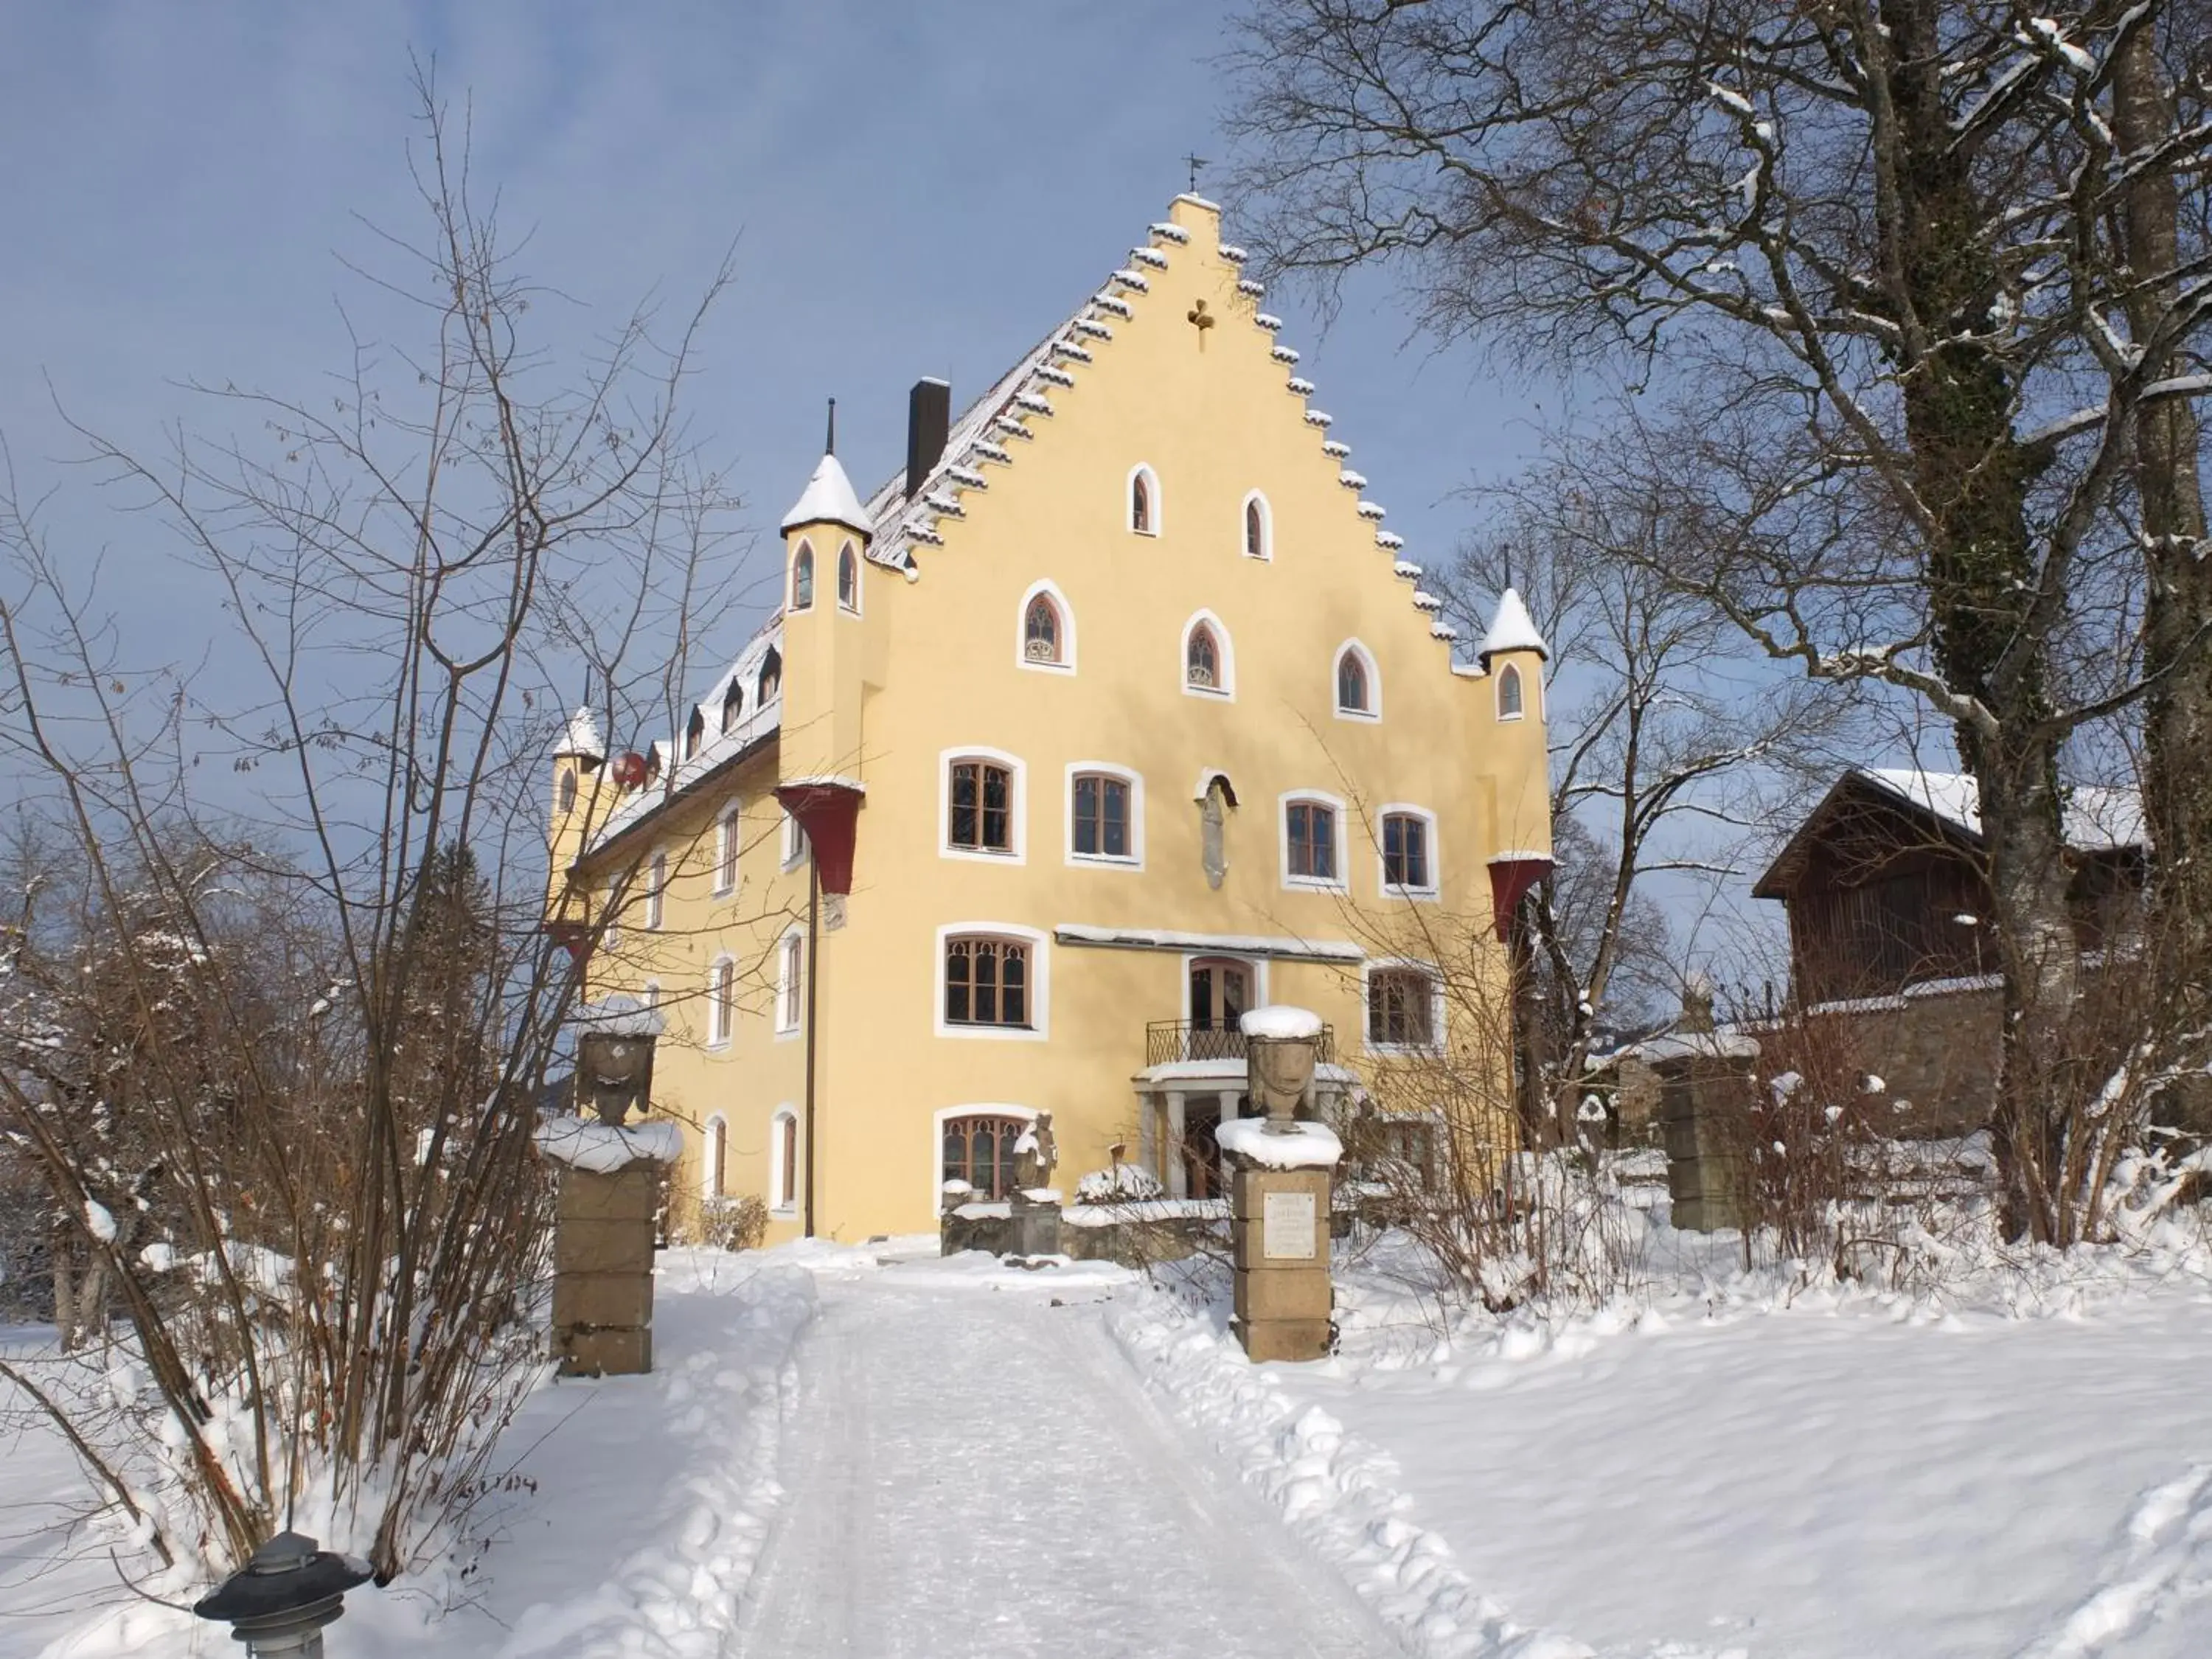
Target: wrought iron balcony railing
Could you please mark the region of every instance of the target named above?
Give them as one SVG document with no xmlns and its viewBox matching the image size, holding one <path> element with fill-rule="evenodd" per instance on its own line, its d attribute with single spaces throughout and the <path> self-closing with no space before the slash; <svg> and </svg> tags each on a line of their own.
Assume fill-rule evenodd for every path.
<svg viewBox="0 0 2212 1659">
<path fill-rule="evenodd" d="M 1203 1025 L 1187 1020 L 1150 1021 L 1146 1027 L 1146 1066 L 1215 1060 L 1244 1060 L 1247 1057 L 1246 1038 L 1234 1026 Z M 1334 1063 L 1333 1027 L 1323 1025 L 1316 1047 L 1316 1062 L 1322 1064 Z"/>
</svg>

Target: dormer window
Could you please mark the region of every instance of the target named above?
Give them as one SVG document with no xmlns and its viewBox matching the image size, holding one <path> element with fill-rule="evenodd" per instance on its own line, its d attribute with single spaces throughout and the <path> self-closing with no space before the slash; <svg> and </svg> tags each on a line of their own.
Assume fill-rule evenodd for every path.
<svg viewBox="0 0 2212 1659">
<path fill-rule="evenodd" d="M 1161 504 L 1158 481 L 1149 466 L 1139 465 L 1129 475 L 1127 498 L 1127 521 L 1129 529 L 1135 533 L 1156 537 L 1159 532 Z"/>
<path fill-rule="evenodd" d="M 757 709 L 774 701 L 780 696 L 781 661 L 780 653 L 771 647 L 765 654 L 759 672 L 756 703 Z"/>
<path fill-rule="evenodd" d="M 1523 715 L 1523 695 L 1521 672 L 1516 665 L 1507 664 L 1499 672 L 1497 690 L 1498 718 L 1501 720 L 1518 720 Z"/>
<path fill-rule="evenodd" d="M 743 694 L 741 684 L 733 678 L 727 689 L 721 709 L 720 731 L 726 735 L 733 731 L 740 722 L 743 712 Z"/>
<path fill-rule="evenodd" d="M 795 555 L 793 567 L 790 609 L 795 612 L 809 611 L 812 606 L 814 590 L 814 555 L 811 543 L 802 540 Z"/>
<path fill-rule="evenodd" d="M 705 717 L 702 709 L 695 705 L 686 725 L 684 741 L 684 758 L 688 761 L 695 757 L 698 752 L 703 738 L 705 728 Z"/>
<path fill-rule="evenodd" d="M 837 569 L 837 601 L 841 610 L 857 614 L 860 609 L 860 576 L 857 555 L 852 543 L 847 542 L 840 549 Z"/>
</svg>

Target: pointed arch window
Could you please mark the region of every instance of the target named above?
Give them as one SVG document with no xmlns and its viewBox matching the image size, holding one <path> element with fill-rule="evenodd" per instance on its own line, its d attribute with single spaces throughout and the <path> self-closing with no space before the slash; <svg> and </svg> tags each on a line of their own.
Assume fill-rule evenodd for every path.
<svg viewBox="0 0 2212 1659">
<path fill-rule="evenodd" d="M 1523 713 L 1523 693 L 1521 672 L 1517 665 L 1507 664 L 1499 672 L 1497 693 L 1498 718 L 1502 720 L 1522 719 Z"/>
<path fill-rule="evenodd" d="M 563 815 L 574 811 L 578 793 L 577 776 L 574 769 L 565 768 L 561 772 L 559 783 L 558 810 Z"/>
<path fill-rule="evenodd" d="M 719 1114 L 708 1119 L 705 1127 L 702 1178 L 703 1196 L 711 1200 L 726 1197 L 728 1192 L 726 1164 L 727 1129 L 725 1119 Z"/>
<path fill-rule="evenodd" d="M 841 610 L 857 614 L 860 609 L 860 575 L 857 556 L 853 544 L 848 541 L 841 546 L 837 567 L 837 601 Z"/>
<path fill-rule="evenodd" d="M 813 604 L 815 568 L 814 553 L 810 542 L 801 540 L 794 557 L 793 567 L 790 608 L 795 612 L 809 611 Z"/>
<path fill-rule="evenodd" d="M 1024 622 L 1024 658 L 1027 662 L 1055 665 L 1062 663 L 1062 628 L 1058 607 L 1048 594 L 1038 593 L 1030 600 Z"/>
<path fill-rule="evenodd" d="M 1227 698 L 1234 693 L 1234 654 L 1228 631 L 1211 611 L 1200 611 L 1186 623 L 1182 639 L 1182 675 L 1186 693 Z"/>
<path fill-rule="evenodd" d="M 1272 535 L 1271 510 L 1266 498 L 1257 490 L 1247 495 L 1243 504 L 1242 529 L 1243 551 L 1246 556 L 1264 561 L 1272 559 Z"/>
<path fill-rule="evenodd" d="M 1336 678 L 1336 708 L 1340 714 L 1372 714 L 1370 678 L 1364 661 L 1356 651 L 1346 647 L 1339 657 Z"/>
<path fill-rule="evenodd" d="M 1156 476 L 1148 465 L 1140 464 L 1131 471 L 1127 483 L 1127 525 L 1132 532 L 1157 537 L 1160 530 L 1162 504 L 1158 483 Z"/>
</svg>

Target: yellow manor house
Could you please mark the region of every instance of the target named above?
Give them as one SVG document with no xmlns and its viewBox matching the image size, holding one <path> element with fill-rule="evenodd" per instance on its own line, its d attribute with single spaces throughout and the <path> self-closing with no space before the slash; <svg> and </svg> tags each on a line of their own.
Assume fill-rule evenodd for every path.
<svg viewBox="0 0 2212 1659">
<path fill-rule="evenodd" d="M 784 520 L 784 604 L 665 743 L 611 757 L 588 711 L 572 720 L 554 758 L 550 922 L 590 948 L 590 992 L 641 994 L 668 1018 L 654 1072 L 655 1107 L 685 1124 L 684 1190 L 704 1200 L 763 1196 L 774 1239 L 805 1231 L 842 1240 L 935 1228 L 945 1196 L 1006 1197 L 1024 1133 L 1048 1114 L 1060 1188 L 1120 1164 L 1145 1167 L 1170 1196 L 1209 1197 L 1221 1177 L 1212 1129 L 1246 1109 L 1239 1012 L 1268 1002 L 1310 1006 L 1330 1026 L 1316 1091 L 1331 1115 L 1369 1113 L 1374 1071 L 1462 1046 L 1504 1056 L 1475 1030 L 1510 1007 L 1504 917 L 1550 860 L 1541 639 L 1510 589 L 1470 663 L 1336 440 L 1207 201 L 1183 195 L 1106 284 L 956 419 L 943 381 L 913 387 L 906 466 L 864 502 L 830 453 Z M 1418 1109 L 1393 1122 L 1425 1149 Z"/>
</svg>

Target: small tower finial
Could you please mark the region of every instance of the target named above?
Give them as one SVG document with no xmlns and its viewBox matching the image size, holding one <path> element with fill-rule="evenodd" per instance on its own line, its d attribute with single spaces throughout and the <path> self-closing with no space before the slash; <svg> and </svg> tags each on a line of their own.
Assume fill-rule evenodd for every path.
<svg viewBox="0 0 2212 1659">
<path fill-rule="evenodd" d="M 825 441 L 825 453 L 834 455 L 836 438 L 836 398 L 832 397 L 828 399 L 827 433 Z"/>
</svg>

